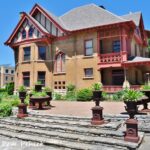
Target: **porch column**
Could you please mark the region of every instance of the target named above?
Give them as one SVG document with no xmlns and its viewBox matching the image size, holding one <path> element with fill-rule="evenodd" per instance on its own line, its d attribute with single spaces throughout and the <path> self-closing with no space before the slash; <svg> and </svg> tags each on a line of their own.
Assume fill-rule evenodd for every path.
<svg viewBox="0 0 150 150">
<path fill-rule="evenodd" d="M 126 34 L 125 29 L 122 29 L 121 35 L 122 33 L 121 37 L 122 36 L 121 40 L 122 38 L 121 44 L 122 42 L 122 51 L 127 51 L 127 45 Z"/>
</svg>

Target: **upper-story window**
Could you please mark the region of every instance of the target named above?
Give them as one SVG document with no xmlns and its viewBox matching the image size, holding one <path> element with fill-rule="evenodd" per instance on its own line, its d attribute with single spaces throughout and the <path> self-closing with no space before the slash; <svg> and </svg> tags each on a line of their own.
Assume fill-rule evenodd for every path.
<svg viewBox="0 0 150 150">
<path fill-rule="evenodd" d="M 85 43 L 85 56 L 92 56 L 93 54 L 93 40 L 86 40 Z"/>
<path fill-rule="evenodd" d="M 24 49 L 24 61 L 29 61 L 30 59 L 30 47 L 26 47 L 22 48 Z"/>
<path fill-rule="evenodd" d="M 55 61 L 56 68 L 56 72 L 59 72 L 57 73 L 61 72 L 65 72 L 65 54 L 61 53 L 59 53 L 56 57 L 56 63 Z"/>
<path fill-rule="evenodd" d="M 6 68 L 5 73 L 8 73 L 10 71 L 7 69 Z"/>
<path fill-rule="evenodd" d="M 26 39 L 26 31 L 25 28 L 22 32 L 22 39 Z"/>
<path fill-rule="evenodd" d="M 30 27 L 30 28 L 28 32 L 28 36 L 29 38 L 33 37 L 33 33 L 34 31 L 33 27 Z"/>
<path fill-rule="evenodd" d="M 120 40 L 115 40 L 117 41 L 113 41 L 113 52 L 120 52 Z"/>
<path fill-rule="evenodd" d="M 11 74 L 14 74 L 14 70 L 11 70 Z"/>
<path fill-rule="evenodd" d="M 46 46 L 38 46 L 38 55 L 39 59 L 44 60 L 46 60 Z"/>
</svg>

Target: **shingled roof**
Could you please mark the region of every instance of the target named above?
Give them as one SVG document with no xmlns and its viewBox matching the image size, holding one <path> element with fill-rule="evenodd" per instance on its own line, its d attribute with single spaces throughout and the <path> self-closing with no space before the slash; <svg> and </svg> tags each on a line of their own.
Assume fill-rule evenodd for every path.
<svg viewBox="0 0 150 150">
<path fill-rule="evenodd" d="M 141 12 L 134 12 L 136 13 L 132 13 L 121 16 L 123 18 L 127 20 L 131 20 L 135 22 L 134 23 L 137 25 L 135 26 L 139 26 L 141 16 Z"/>
<path fill-rule="evenodd" d="M 90 5 L 86 5 L 73 9 L 65 14 L 59 17 L 60 21 L 62 22 L 66 29 L 71 31 L 76 30 L 87 28 L 99 26 L 104 25 L 110 24 L 123 22 L 127 21 L 127 20 L 120 17 L 94 4 L 88 4 Z"/>
</svg>

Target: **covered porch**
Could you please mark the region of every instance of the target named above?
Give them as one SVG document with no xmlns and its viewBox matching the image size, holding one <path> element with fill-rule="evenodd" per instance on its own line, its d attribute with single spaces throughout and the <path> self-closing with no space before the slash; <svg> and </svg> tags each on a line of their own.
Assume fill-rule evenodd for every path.
<svg viewBox="0 0 150 150">
<path fill-rule="evenodd" d="M 126 86 L 131 86 L 129 87 L 136 90 L 140 89 L 143 84 L 147 83 L 150 78 L 150 59 L 148 58 L 139 57 L 135 57 L 133 60 L 125 62 L 122 65 L 122 67 L 117 67 L 105 68 L 101 69 L 101 79 L 103 84 L 103 88 L 105 92 L 112 93 L 122 90 L 124 86 L 126 80 L 128 84 L 129 83 L 130 84 Z"/>
</svg>

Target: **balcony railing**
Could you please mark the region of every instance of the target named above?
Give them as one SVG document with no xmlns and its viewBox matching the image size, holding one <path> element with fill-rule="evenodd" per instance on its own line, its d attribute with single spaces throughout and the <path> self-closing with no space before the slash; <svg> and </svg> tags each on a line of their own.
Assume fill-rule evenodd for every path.
<svg viewBox="0 0 150 150">
<path fill-rule="evenodd" d="M 119 91 L 123 89 L 123 87 L 122 86 L 112 85 L 104 85 L 103 88 L 104 91 L 110 93 L 114 93 Z M 141 86 L 142 85 L 131 85 L 130 88 L 135 90 L 139 90 Z"/>
<path fill-rule="evenodd" d="M 116 63 L 120 62 L 121 64 L 121 61 L 126 61 L 127 59 L 127 53 L 123 51 L 118 53 L 112 53 L 102 54 L 98 55 L 100 56 L 100 64 L 111 63 Z"/>
</svg>

